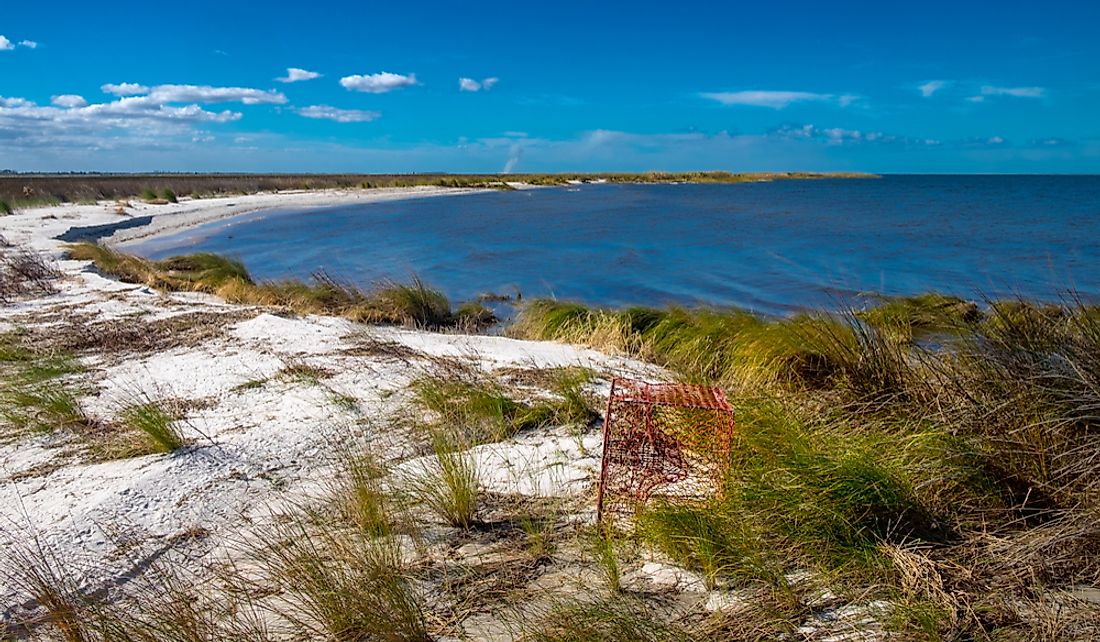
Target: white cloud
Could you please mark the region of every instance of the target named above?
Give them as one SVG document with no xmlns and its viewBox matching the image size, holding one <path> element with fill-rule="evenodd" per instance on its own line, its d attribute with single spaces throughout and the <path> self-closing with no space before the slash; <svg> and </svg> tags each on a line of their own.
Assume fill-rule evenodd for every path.
<svg viewBox="0 0 1100 642">
<path fill-rule="evenodd" d="M 2 35 L 0 35 L 0 51 L 7 51 L 15 49 L 15 46 L 9 39 Z"/>
<path fill-rule="evenodd" d="M 357 91 L 369 93 L 383 93 L 418 84 L 414 74 L 404 75 L 386 72 L 367 75 L 354 75 L 341 78 L 340 84 L 349 91 Z"/>
<path fill-rule="evenodd" d="M 459 87 L 460 91 L 471 92 L 477 92 L 483 90 L 487 91 L 500 81 L 498 77 L 488 77 L 480 81 L 470 78 L 463 77 L 459 79 Z"/>
<path fill-rule="evenodd" d="M 33 106 L 34 103 L 23 98 L 8 98 L 0 96 L 0 107 L 8 107 L 12 108 L 19 107 L 26 107 Z"/>
<path fill-rule="evenodd" d="M 926 98 L 929 98 L 939 91 L 947 87 L 950 83 L 950 81 L 938 80 L 932 80 L 920 85 L 918 88 L 922 96 Z"/>
<path fill-rule="evenodd" d="M 728 106 L 739 105 L 765 107 L 775 109 L 782 109 L 792 104 L 802 102 L 835 102 L 844 108 L 858 98 L 852 95 L 840 95 L 795 91 L 748 90 L 733 92 L 708 92 L 700 94 L 704 98 L 711 99 Z"/>
<path fill-rule="evenodd" d="M 271 104 L 284 104 L 288 102 L 285 94 L 272 90 L 264 90 L 236 87 L 221 87 L 190 85 L 160 85 L 152 88 L 146 96 L 150 101 L 158 104 L 187 102 L 202 103 L 239 102 L 246 105 Z"/>
<path fill-rule="evenodd" d="M 341 123 L 346 123 L 369 122 L 375 120 L 381 116 L 380 112 L 348 109 L 342 109 L 324 105 L 317 105 L 301 108 L 296 110 L 298 114 L 306 118 L 330 120 Z"/>
<path fill-rule="evenodd" d="M 26 40 L 21 40 L 18 44 L 23 47 L 31 49 L 35 49 L 38 47 L 38 43 L 36 41 Z"/>
<path fill-rule="evenodd" d="M 76 95 L 59 95 L 54 97 L 51 105 L 40 105 L 23 98 L 0 98 L 0 146 L 15 149 L 116 149 L 126 147 L 161 148 L 204 134 L 200 127 L 205 125 L 231 122 L 243 118 L 241 113 L 228 110 L 210 111 L 197 104 L 179 105 L 163 104 L 166 100 L 185 97 L 187 92 L 162 90 L 158 94 L 155 88 L 149 95 L 121 97 L 105 103 L 88 104 L 84 98 Z M 215 92 L 205 98 L 213 102 L 228 100 L 228 94 Z M 250 94 L 232 94 L 239 99 L 252 98 Z"/>
<path fill-rule="evenodd" d="M 76 108 L 88 106 L 87 100 L 81 96 L 72 94 L 56 95 L 52 97 L 51 102 L 53 105 L 64 108 Z"/>
<path fill-rule="evenodd" d="M 1046 89 L 1042 87 L 1008 87 L 988 86 L 981 87 L 980 96 L 1005 96 L 1021 98 L 1043 98 L 1046 94 Z"/>
<path fill-rule="evenodd" d="M 109 83 L 101 86 L 103 92 L 119 96 L 128 96 L 145 94 L 149 92 L 149 87 L 136 83 L 127 83 L 114 84 Z"/>
<path fill-rule="evenodd" d="M 150 87 L 134 83 L 121 83 L 119 84 L 105 84 L 101 88 L 104 92 L 120 96 L 137 96 L 152 104 L 187 103 L 198 103 L 203 104 L 227 102 L 239 102 L 246 105 L 273 104 L 284 104 L 288 102 L 285 95 L 276 91 L 237 87 L 221 87 L 194 85 L 179 85 L 169 84 Z"/>
<path fill-rule="evenodd" d="M 284 77 L 275 78 L 276 81 L 284 83 L 292 83 L 311 80 L 321 77 L 323 74 L 299 68 L 287 68 L 287 75 Z"/>
<path fill-rule="evenodd" d="M 917 138 L 900 135 L 888 134 L 878 131 L 865 131 L 838 127 L 820 128 L 812 124 L 802 125 L 784 125 L 767 133 L 770 138 L 790 140 L 810 140 L 822 142 L 828 145 L 879 144 L 904 145 L 909 147 L 932 146 L 941 144 L 938 140 L 932 139 Z"/>
</svg>

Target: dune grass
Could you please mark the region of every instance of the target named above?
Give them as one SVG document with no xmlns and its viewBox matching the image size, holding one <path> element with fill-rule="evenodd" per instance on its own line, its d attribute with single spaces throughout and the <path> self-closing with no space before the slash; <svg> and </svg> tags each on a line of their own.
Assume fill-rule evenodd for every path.
<svg viewBox="0 0 1100 642">
<path fill-rule="evenodd" d="M 590 535 L 589 545 L 594 559 L 611 593 L 616 594 L 623 592 L 621 580 L 622 572 L 619 560 L 618 544 L 621 536 L 611 527 L 597 527 Z"/>
<path fill-rule="evenodd" d="M 362 532 L 372 536 L 385 536 L 391 534 L 396 526 L 391 499 L 383 486 L 384 468 L 369 448 L 358 448 L 345 444 L 335 444 L 333 448 L 337 455 L 336 473 L 329 483 L 329 498 L 338 515 L 346 522 L 353 525 Z"/>
<path fill-rule="evenodd" d="M 4 200 L 0 200 L 0 215 L 10 215 L 14 214 L 14 209 L 8 201 Z"/>
<path fill-rule="evenodd" d="M 467 435 L 459 428 L 429 425 L 426 429 L 433 455 L 423 460 L 423 466 L 404 475 L 401 482 L 403 492 L 415 503 L 423 506 L 452 526 L 468 529 L 477 523 L 477 515 L 482 496 L 480 472 L 477 458 L 468 450 L 472 445 Z"/>
<path fill-rule="evenodd" d="M 285 605 L 281 615 L 290 620 L 307 639 L 330 639 L 339 642 L 355 642 L 361 640 L 378 640 L 386 642 L 428 642 L 424 605 L 402 567 L 400 552 L 393 538 L 371 536 L 356 530 L 344 531 L 330 526 L 317 527 L 296 519 L 285 524 L 278 525 L 253 548 L 254 555 L 264 574 L 264 579 L 284 594 Z"/>
<path fill-rule="evenodd" d="M 1096 308 L 1071 298 L 1059 305 L 994 300 L 979 306 L 946 296 L 923 295 L 847 313 L 764 320 L 737 310 L 595 310 L 567 302 L 529 302 L 512 332 L 521 337 L 562 340 L 642 357 L 669 367 L 685 379 L 726 386 L 737 407 L 737 425 L 726 486 L 704 505 L 654 502 L 638 517 L 635 536 L 678 563 L 701 572 L 709 580 L 788 591 L 786 576 L 795 569 L 812 569 L 832 586 L 855 591 L 877 590 L 898 604 L 891 626 L 918 639 L 980 635 L 1000 627 L 1038 635 L 1053 617 L 1074 631 L 1090 611 L 1080 604 L 1062 615 L 1030 620 L 1045 608 L 1037 596 L 1075 586 L 1083 577 L 1100 578 L 1100 527 L 1086 525 L 1099 512 L 1100 468 L 1100 316 Z M 913 590 L 912 569 L 927 568 L 930 586 L 941 586 L 941 596 Z M 990 623 L 986 611 L 1012 624 Z M 1028 604 L 1031 615 L 1020 615 L 1019 604 Z"/>
<path fill-rule="evenodd" d="M 153 261 L 126 254 L 92 243 L 70 245 L 69 256 L 74 259 L 92 261 L 99 270 L 127 282 L 141 283 L 163 291 L 193 291 L 214 294 L 234 303 L 285 308 L 299 314 L 322 314 L 343 316 L 359 322 L 404 325 L 428 328 L 447 328 L 478 329 L 495 322 L 495 318 L 481 306 L 462 306 L 454 312 L 446 296 L 414 276 L 408 284 L 389 282 L 367 292 L 322 272 L 314 274 L 311 281 L 286 280 L 256 283 L 241 262 L 209 253 L 199 253 Z"/>
<path fill-rule="evenodd" d="M 128 429 L 143 436 L 152 452 L 163 453 L 171 453 L 181 448 L 188 442 L 176 424 L 181 417 L 170 409 L 162 402 L 146 398 L 127 405 L 120 411 L 119 418 Z"/>
<path fill-rule="evenodd" d="M 875 394 L 873 381 L 887 384 L 904 373 L 887 371 L 904 367 L 905 363 L 888 352 L 892 349 L 885 336 L 847 316 L 801 315 L 786 319 L 766 320 L 739 310 L 705 310 L 630 308 L 622 310 L 594 310 L 575 304 L 546 300 L 537 300 L 527 303 L 509 333 L 520 338 L 566 341 L 649 359 L 672 368 L 688 379 L 748 387 L 815 388 L 845 384 L 858 394 Z M 871 362 L 865 359 L 869 349 L 880 350 Z"/>
<path fill-rule="evenodd" d="M 909 341 L 940 333 L 956 333 L 964 331 L 981 321 L 985 316 L 977 304 L 960 298 L 936 293 L 926 293 L 909 297 L 883 297 L 879 304 L 858 313 L 861 319 L 871 325 L 891 333 L 904 340 Z"/>
<path fill-rule="evenodd" d="M 643 603 L 619 598 L 588 603 L 584 602 L 562 603 L 552 608 L 539 619 L 526 623 L 519 638 L 523 642 L 683 642 L 699 639 L 687 628 L 668 623 L 649 613 Z"/>
<path fill-rule="evenodd" d="M 550 426 L 573 425 L 586 426 L 600 416 L 583 390 L 591 375 L 583 369 L 569 368 L 557 371 L 552 375 L 551 387 L 553 398 L 537 398 L 528 402 L 516 400 L 513 393 L 492 379 L 466 373 L 451 373 L 421 377 L 412 383 L 416 403 L 434 414 L 436 426 L 452 425 L 460 427 L 471 443 L 476 444 L 507 439 L 523 431 Z"/>
<path fill-rule="evenodd" d="M 64 429 L 79 429 L 93 424 L 79 401 L 83 391 L 72 381 L 72 376 L 83 372 L 83 366 L 69 354 L 44 352 L 31 346 L 26 338 L 16 333 L 0 334 L 0 417 L 19 431 L 48 432 Z"/>
</svg>

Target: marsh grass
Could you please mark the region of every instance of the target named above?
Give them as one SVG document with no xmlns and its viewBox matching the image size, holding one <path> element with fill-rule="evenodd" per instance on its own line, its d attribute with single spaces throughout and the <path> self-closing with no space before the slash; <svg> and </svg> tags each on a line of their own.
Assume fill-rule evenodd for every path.
<svg viewBox="0 0 1100 642">
<path fill-rule="evenodd" d="M 0 199 L 16 206 L 24 202 L 33 204 L 124 199 L 148 191 L 155 197 L 163 196 L 163 190 L 171 189 L 174 193 L 198 198 L 303 189 L 369 189 L 433 185 L 449 187 L 501 189 L 504 180 L 540 185 L 563 185 L 570 181 L 596 181 L 635 183 L 674 183 L 683 182 L 736 183 L 753 181 L 852 177 L 865 178 L 871 175 L 846 173 L 826 174 L 790 172 L 768 173 L 734 173 L 715 171 L 678 173 L 656 172 L 636 173 L 558 174 L 389 174 L 147 174 L 80 176 L 52 175 L 28 175 L 0 176 Z"/>
</svg>

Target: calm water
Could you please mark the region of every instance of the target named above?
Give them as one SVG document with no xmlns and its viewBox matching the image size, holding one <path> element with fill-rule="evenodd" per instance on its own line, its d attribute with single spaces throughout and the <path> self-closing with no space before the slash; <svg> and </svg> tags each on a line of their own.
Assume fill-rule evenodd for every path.
<svg viewBox="0 0 1100 642">
<path fill-rule="evenodd" d="M 1100 177 L 1036 176 L 893 176 L 875 180 L 792 181 L 735 185 L 598 185 L 419 199 L 314 210 L 285 210 L 240 216 L 130 248 L 153 258 L 202 250 L 239 257 L 257 278 L 306 277 L 318 269 L 366 285 L 387 278 L 405 280 L 414 272 L 460 301 L 488 292 L 511 293 L 518 287 L 525 297 L 550 296 L 604 305 L 721 304 L 774 313 L 851 303 L 860 293 L 911 294 L 934 290 L 970 297 L 1017 295 L 1054 300 L 1071 288 L 1088 299 L 1100 298 Z"/>
</svg>

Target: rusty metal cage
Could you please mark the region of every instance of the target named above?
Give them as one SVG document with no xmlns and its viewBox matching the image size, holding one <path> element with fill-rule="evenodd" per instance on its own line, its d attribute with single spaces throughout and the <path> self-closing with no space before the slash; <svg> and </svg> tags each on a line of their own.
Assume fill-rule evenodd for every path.
<svg viewBox="0 0 1100 642">
<path fill-rule="evenodd" d="M 734 427 L 734 410 L 720 388 L 681 384 L 655 384 L 617 378 L 612 381 L 605 420 L 602 462 L 597 493 L 597 519 L 601 521 L 609 513 L 634 513 L 656 496 L 671 501 L 696 501 L 711 496 L 722 486 L 728 464 Z"/>
</svg>

